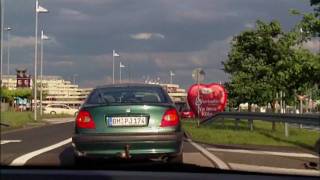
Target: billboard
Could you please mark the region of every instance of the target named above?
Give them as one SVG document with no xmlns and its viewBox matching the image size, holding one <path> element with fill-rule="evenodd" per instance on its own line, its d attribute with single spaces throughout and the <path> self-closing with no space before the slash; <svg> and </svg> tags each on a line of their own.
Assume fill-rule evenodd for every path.
<svg viewBox="0 0 320 180">
<path fill-rule="evenodd" d="M 189 88 L 188 93 L 187 99 L 191 109 L 196 115 L 202 119 L 203 118 L 209 117 L 213 115 L 218 112 L 222 112 L 225 110 L 227 99 L 227 92 L 223 86 L 217 83 L 213 83 L 209 84 L 194 84 Z"/>
<path fill-rule="evenodd" d="M 21 69 L 23 70 L 16 69 L 17 76 L 16 76 L 17 78 L 16 79 L 17 83 L 16 81 L 16 87 L 19 88 L 30 88 L 31 84 L 31 76 L 27 74 L 27 69 Z"/>
</svg>

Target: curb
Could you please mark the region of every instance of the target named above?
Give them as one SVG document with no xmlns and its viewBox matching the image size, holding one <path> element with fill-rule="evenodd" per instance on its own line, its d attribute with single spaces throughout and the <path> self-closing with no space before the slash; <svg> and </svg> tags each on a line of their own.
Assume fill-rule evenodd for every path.
<svg viewBox="0 0 320 180">
<path fill-rule="evenodd" d="M 209 161 L 217 168 L 221 169 L 225 169 L 223 168 L 219 168 L 219 164 L 216 162 L 210 157 L 209 156 L 209 155 L 202 151 L 201 151 L 197 148 L 199 151 L 201 155 L 202 155 Z M 194 146 L 191 142 L 198 144 L 200 147 L 201 145 L 199 144 L 203 144 L 200 142 L 192 140 L 192 138 L 190 134 L 185 131 L 184 130 L 184 135 L 186 139 L 186 141 L 190 143 L 190 144 Z M 231 169 L 231 167 L 226 163 L 225 163 L 227 166 L 226 170 L 227 169 Z"/>
<path fill-rule="evenodd" d="M 50 126 L 57 125 L 59 124 L 53 124 L 46 122 L 42 122 L 44 121 L 40 122 L 37 125 L 33 126 L 28 126 L 26 125 L 22 127 L 9 130 L 3 132 L 3 130 L 0 130 L 1 132 L 0 134 L 1 136 L 4 135 L 11 133 L 19 132 L 21 131 L 33 129 L 40 128 L 46 126 Z"/>
<path fill-rule="evenodd" d="M 216 167 L 214 168 L 225 170 L 232 170 L 232 169 L 227 162 L 225 162 L 221 159 L 219 158 L 215 155 L 206 150 L 202 146 L 191 139 L 187 139 L 187 141 L 197 149 L 198 149 L 201 155 L 202 155 L 210 162 Z M 200 146 L 201 148 L 198 147 L 196 146 Z"/>
<path fill-rule="evenodd" d="M 0 134 L 3 135 L 10 133 L 18 132 L 20 131 L 32 129 L 42 127 L 50 124 L 44 123 L 42 123 L 44 122 L 37 124 L 33 126 L 28 126 L 27 124 L 21 127 L 8 130 L 3 131 L 2 129 Z"/>
<path fill-rule="evenodd" d="M 188 139 L 192 139 L 191 135 L 185 131 L 182 133 L 184 133 L 184 137 Z"/>
</svg>

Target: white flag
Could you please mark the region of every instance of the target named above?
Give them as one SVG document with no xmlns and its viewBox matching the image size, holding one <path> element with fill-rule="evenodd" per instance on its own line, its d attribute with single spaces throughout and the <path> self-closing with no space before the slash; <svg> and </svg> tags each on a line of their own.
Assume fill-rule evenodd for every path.
<svg viewBox="0 0 320 180">
<path fill-rule="evenodd" d="M 171 70 L 170 72 L 170 76 L 175 76 L 175 75 Z"/>
<path fill-rule="evenodd" d="M 113 57 L 119 57 L 120 55 L 119 54 L 114 51 L 116 50 L 113 50 Z"/>
<path fill-rule="evenodd" d="M 126 66 L 124 65 L 123 65 L 120 61 L 120 68 L 124 68 Z"/>
<path fill-rule="evenodd" d="M 41 35 L 41 39 L 44 40 L 48 40 L 49 38 L 49 37 L 42 33 Z"/>
<path fill-rule="evenodd" d="M 36 9 L 36 12 L 39 13 L 46 13 L 49 11 L 47 9 L 39 5 L 38 6 Z"/>
</svg>

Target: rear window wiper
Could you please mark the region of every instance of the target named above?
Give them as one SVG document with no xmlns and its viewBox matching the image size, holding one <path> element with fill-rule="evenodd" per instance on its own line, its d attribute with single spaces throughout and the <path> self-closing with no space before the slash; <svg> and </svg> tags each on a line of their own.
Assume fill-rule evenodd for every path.
<svg viewBox="0 0 320 180">
<path fill-rule="evenodd" d="M 111 104 L 110 103 L 106 98 L 104 98 L 103 94 L 98 90 L 97 90 L 99 98 L 103 100 L 103 102 L 107 105 Z"/>
</svg>

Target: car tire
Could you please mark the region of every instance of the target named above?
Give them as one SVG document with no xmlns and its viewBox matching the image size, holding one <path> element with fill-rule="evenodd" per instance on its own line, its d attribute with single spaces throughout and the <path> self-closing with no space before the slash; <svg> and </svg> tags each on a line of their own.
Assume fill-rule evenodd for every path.
<svg viewBox="0 0 320 180">
<path fill-rule="evenodd" d="M 179 155 L 171 157 L 168 158 L 167 162 L 171 164 L 182 164 L 183 162 L 183 153 L 180 153 Z"/>
<path fill-rule="evenodd" d="M 74 155 L 74 166 L 83 166 L 87 163 L 87 159 L 84 157 L 79 156 L 75 154 Z"/>
<path fill-rule="evenodd" d="M 316 143 L 315 145 L 315 149 L 316 153 L 320 155 L 320 138 L 319 138 Z"/>
<path fill-rule="evenodd" d="M 52 115 L 56 115 L 56 112 L 55 111 L 51 111 L 50 114 Z"/>
</svg>

